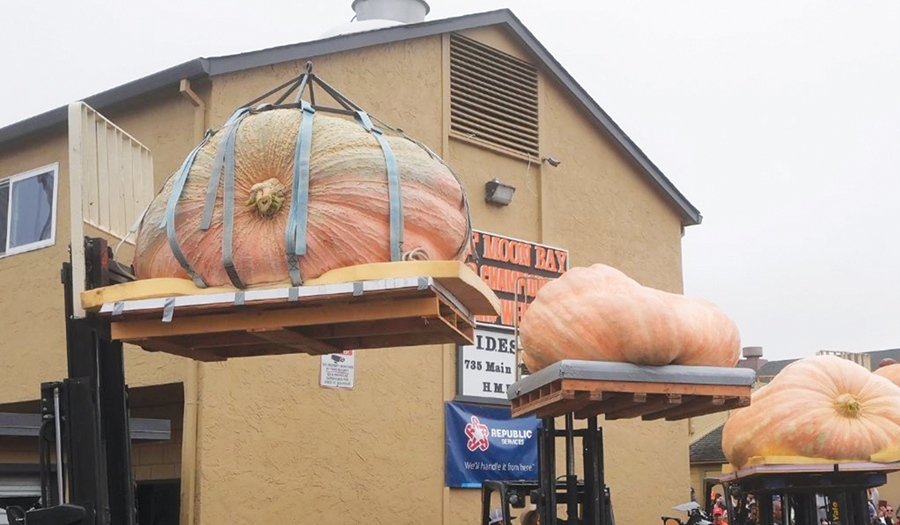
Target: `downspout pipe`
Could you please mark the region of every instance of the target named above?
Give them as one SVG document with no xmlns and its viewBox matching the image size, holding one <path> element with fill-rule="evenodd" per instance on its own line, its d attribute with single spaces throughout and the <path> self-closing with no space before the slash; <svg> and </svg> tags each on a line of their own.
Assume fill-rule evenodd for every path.
<svg viewBox="0 0 900 525">
<path fill-rule="evenodd" d="M 181 500 L 180 525 L 192 525 L 196 522 L 195 507 L 197 492 L 198 459 L 197 454 L 198 447 L 200 363 L 192 360 L 187 360 L 184 381 L 184 404 L 181 469 Z"/>
<path fill-rule="evenodd" d="M 197 143 L 201 142 L 205 133 L 206 105 L 196 92 L 192 90 L 191 84 L 189 79 L 180 79 L 179 91 L 194 107 L 194 121 L 193 125 L 194 141 Z"/>
<path fill-rule="evenodd" d="M 184 402 L 181 467 L 180 525 L 193 525 L 197 522 L 195 508 L 197 498 L 199 422 L 199 401 L 201 370 L 201 362 L 187 359 L 184 380 Z M 181 79 L 178 91 L 194 106 L 194 121 L 193 125 L 194 143 L 198 144 L 204 139 L 207 108 L 204 102 L 192 89 L 189 79 Z"/>
</svg>

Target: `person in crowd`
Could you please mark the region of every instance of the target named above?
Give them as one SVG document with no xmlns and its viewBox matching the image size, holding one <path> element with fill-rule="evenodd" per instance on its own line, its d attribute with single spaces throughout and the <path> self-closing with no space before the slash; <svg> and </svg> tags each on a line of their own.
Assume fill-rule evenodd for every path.
<svg viewBox="0 0 900 525">
<path fill-rule="evenodd" d="M 828 513 L 828 508 L 827 501 L 824 495 L 816 494 L 815 498 L 816 500 L 817 512 L 817 516 L 821 523 L 821 519 L 827 521 Z"/>
<path fill-rule="evenodd" d="M 728 525 L 725 518 L 725 514 L 724 510 L 717 505 L 713 512 L 713 525 Z"/>
<path fill-rule="evenodd" d="M 745 525 L 759 525 L 759 518 L 758 507 L 757 502 L 753 501 L 748 503 L 748 519 Z"/>
<path fill-rule="evenodd" d="M 775 496 L 773 500 L 772 506 L 773 512 L 773 522 L 778 525 L 782 525 L 783 517 L 782 507 L 782 503 L 780 497 Z"/>
<path fill-rule="evenodd" d="M 877 488 L 871 488 L 866 490 L 869 497 L 869 499 L 877 510 L 880 503 L 879 493 Z"/>
<path fill-rule="evenodd" d="M 879 505 L 878 512 L 878 516 L 875 520 L 875 525 L 896 525 L 893 508 L 890 505 L 885 504 Z M 885 503 L 883 500 L 878 503 Z"/>
<path fill-rule="evenodd" d="M 721 495 L 717 500 L 715 505 L 715 509 L 721 510 L 722 515 L 723 523 L 727 523 L 730 518 L 728 515 L 728 509 L 726 505 L 725 498 Z"/>
<path fill-rule="evenodd" d="M 715 492 L 714 491 L 711 495 L 711 500 L 715 502 L 717 502 L 722 498 L 722 494 Z"/>
<path fill-rule="evenodd" d="M 869 488 L 866 490 L 868 506 L 869 523 L 874 525 L 879 516 L 879 511 L 878 502 L 879 498 L 876 492 L 873 488 Z"/>
</svg>

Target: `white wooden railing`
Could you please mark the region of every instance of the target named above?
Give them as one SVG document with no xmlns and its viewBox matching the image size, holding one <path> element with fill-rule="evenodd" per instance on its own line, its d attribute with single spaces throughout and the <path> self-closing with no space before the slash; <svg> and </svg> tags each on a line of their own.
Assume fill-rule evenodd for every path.
<svg viewBox="0 0 900 525">
<path fill-rule="evenodd" d="M 121 241 L 133 243 L 132 231 L 154 195 L 153 160 L 148 148 L 82 101 L 69 104 L 68 117 L 70 220 L 75 300 L 74 308 L 76 317 L 82 317 L 84 313 L 80 306 L 79 298 L 84 286 L 84 248 L 83 241 L 85 223 Z"/>
<path fill-rule="evenodd" d="M 820 350 L 816 355 L 832 355 L 844 359 L 852 361 L 866 368 L 871 370 L 871 355 L 867 353 L 858 353 L 838 351 Z"/>
</svg>

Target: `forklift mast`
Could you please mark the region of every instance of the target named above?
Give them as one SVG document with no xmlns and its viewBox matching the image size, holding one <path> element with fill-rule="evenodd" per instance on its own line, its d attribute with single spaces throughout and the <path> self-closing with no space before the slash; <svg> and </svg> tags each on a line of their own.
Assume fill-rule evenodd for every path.
<svg viewBox="0 0 900 525">
<path fill-rule="evenodd" d="M 570 413 L 564 417 L 564 428 L 556 429 L 555 417 L 543 417 L 538 434 L 538 481 L 485 481 L 482 487 L 482 525 L 488 525 L 493 504 L 492 495 L 499 494 L 499 507 L 503 513 L 503 524 L 512 523 L 512 509 L 525 509 L 527 496 L 536 507 L 540 523 L 550 525 L 615 525 L 609 489 L 606 485 L 603 452 L 603 435 L 596 416 L 587 418 L 587 428 L 574 429 L 574 416 Z M 565 460 L 565 474 L 557 478 L 557 441 L 562 441 Z M 575 468 L 576 438 L 581 440 L 583 479 L 578 479 Z M 566 519 L 559 518 L 558 513 L 560 505 L 566 508 Z"/>
<path fill-rule="evenodd" d="M 72 263 L 63 263 L 61 275 L 64 288 L 68 379 L 41 384 L 41 408 L 42 420 L 40 437 L 41 487 L 41 507 L 27 512 L 15 508 L 7 509 L 11 525 L 136 525 L 135 494 L 131 463 L 128 392 L 125 382 L 122 343 L 110 340 L 109 323 L 93 317 L 75 318 L 73 304 L 79 297 L 74 297 Z M 134 280 L 131 269 L 115 262 L 105 239 L 87 238 L 85 242 L 86 290 Z M 55 452 L 56 474 L 52 475 L 51 456 Z"/>
</svg>

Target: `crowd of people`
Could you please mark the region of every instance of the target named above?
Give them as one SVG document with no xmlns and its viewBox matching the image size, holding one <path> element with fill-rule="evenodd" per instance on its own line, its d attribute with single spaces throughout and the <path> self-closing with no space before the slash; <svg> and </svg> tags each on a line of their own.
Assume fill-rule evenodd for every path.
<svg viewBox="0 0 900 525">
<path fill-rule="evenodd" d="M 712 515 L 713 525 L 728 525 L 729 521 L 728 510 L 724 496 L 718 493 L 712 493 L 715 502 L 713 508 Z M 747 498 L 746 508 L 747 512 L 747 521 L 746 525 L 756 525 L 759 523 L 758 508 L 758 504 L 753 495 L 749 494 Z M 773 514 L 780 516 L 781 512 L 780 505 L 780 498 L 777 502 L 773 500 Z M 781 520 L 779 519 L 775 522 L 781 525 Z M 775 506 L 776 502 L 778 506 L 777 512 Z M 734 508 L 735 501 L 731 507 Z M 692 499 L 694 498 L 692 489 Z"/>
<path fill-rule="evenodd" d="M 874 525 L 900 525 L 900 520 L 895 515 L 894 508 L 885 500 L 880 499 L 877 489 L 869 489 L 867 493 L 868 497 L 868 506 L 870 522 Z"/>
<path fill-rule="evenodd" d="M 894 508 L 885 500 L 880 499 L 877 488 L 867 490 L 869 525 L 900 525 L 900 519 L 896 516 Z M 714 503 L 711 519 L 714 525 L 729 525 L 728 507 L 724 497 L 718 493 L 713 493 Z M 778 525 L 794 525 L 793 509 L 789 509 L 785 514 L 780 496 L 774 495 L 772 504 L 773 524 Z M 759 509 L 758 504 L 753 495 L 749 494 L 746 500 L 746 511 L 747 521 L 742 525 L 759 525 Z M 828 507 L 824 496 L 817 496 L 818 517 L 820 525 L 833 525 L 828 516 Z M 732 509 L 738 503 L 733 502 Z M 693 490 L 692 491 L 692 499 L 694 499 Z"/>
<path fill-rule="evenodd" d="M 868 508 L 870 525 L 900 525 L 900 519 L 895 514 L 894 508 L 885 500 L 880 499 L 877 488 L 867 490 Z M 772 500 L 772 524 L 777 525 L 795 525 L 793 509 L 788 508 L 786 513 L 780 495 L 773 495 Z M 722 494 L 713 492 L 711 496 L 715 502 L 713 508 L 711 519 L 714 525 L 730 525 L 729 513 L 725 498 Z M 744 514 L 746 518 L 741 525 L 759 525 L 759 505 L 753 494 L 748 494 L 745 503 Z M 827 501 L 824 496 L 817 496 L 818 517 L 820 525 L 836 525 L 829 520 Z M 539 525 L 537 509 L 532 509 L 525 512 L 518 517 L 520 525 Z M 498 508 L 491 511 L 489 523 L 493 525 L 504 525 L 503 521 L 502 510 Z M 691 492 L 691 501 L 697 501 L 692 487 Z M 731 507 L 733 511 L 739 503 L 733 500 Z M 517 517 L 511 517 L 514 521 Z"/>
</svg>

